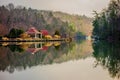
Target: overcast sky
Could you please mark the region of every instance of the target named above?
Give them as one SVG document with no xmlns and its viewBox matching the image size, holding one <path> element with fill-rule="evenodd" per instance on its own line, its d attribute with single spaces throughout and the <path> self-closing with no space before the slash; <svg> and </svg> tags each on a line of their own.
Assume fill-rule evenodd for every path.
<svg viewBox="0 0 120 80">
<path fill-rule="evenodd" d="M 90 16 L 91 18 L 93 10 L 99 11 L 106 7 L 107 7 L 108 4 L 110 0 L 0 0 L 0 5 L 4 5 L 3 4 L 5 5 L 9 3 L 13 3 L 15 5 L 20 5 L 33 8 L 35 9 L 44 10 L 48 10 L 59 11 L 66 12 L 72 14 L 78 14 L 83 15 L 83 14 L 87 16 Z"/>
</svg>

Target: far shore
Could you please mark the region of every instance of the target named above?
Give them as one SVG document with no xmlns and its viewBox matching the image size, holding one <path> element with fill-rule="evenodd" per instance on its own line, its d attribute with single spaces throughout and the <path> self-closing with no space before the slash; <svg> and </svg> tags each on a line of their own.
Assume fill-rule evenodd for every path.
<svg viewBox="0 0 120 80">
<path fill-rule="evenodd" d="M 31 38 L 29 39 L 10 39 L 4 40 L 0 40 L 0 42 L 46 42 L 59 41 L 64 41 L 69 42 L 73 39 L 68 38 L 64 38 L 56 39 L 45 39 L 35 38 Z"/>
</svg>

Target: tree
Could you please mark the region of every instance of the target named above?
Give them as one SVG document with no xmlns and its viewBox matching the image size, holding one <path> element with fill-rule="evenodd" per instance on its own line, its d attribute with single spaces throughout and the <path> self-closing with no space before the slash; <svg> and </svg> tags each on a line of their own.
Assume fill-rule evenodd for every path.
<svg viewBox="0 0 120 80">
<path fill-rule="evenodd" d="M 75 28 L 75 24 L 73 23 L 69 23 L 69 25 L 70 31 L 75 32 L 76 31 Z"/>
<path fill-rule="evenodd" d="M 20 37 L 23 38 L 30 38 L 30 34 L 29 36 L 27 33 L 24 33 L 20 34 Z"/>
<path fill-rule="evenodd" d="M 11 10 L 10 11 L 14 9 L 14 7 L 13 3 L 8 4 L 6 7 L 9 9 L 7 10 Z"/>
<path fill-rule="evenodd" d="M 120 4 L 119 0 L 117 1 L 115 0 L 111 0 L 110 4 L 109 5 L 108 9 L 107 9 L 102 12 L 98 14 L 97 12 L 93 12 L 95 13 L 95 18 L 93 22 L 94 29 L 93 30 L 93 35 L 99 37 L 101 39 L 113 39 L 111 40 L 115 39 L 113 40 L 119 40 L 120 38 L 120 21 L 119 23 L 120 19 L 120 5 L 118 4 Z"/>
<path fill-rule="evenodd" d="M 10 38 L 15 38 L 20 37 L 21 34 L 25 32 L 24 31 L 20 29 L 18 29 L 12 28 L 9 33 L 8 36 Z"/>
<path fill-rule="evenodd" d="M 57 30 L 56 30 L 54 35 L 59 35 L 60 37 L 60 32 Z"/>
</svg>

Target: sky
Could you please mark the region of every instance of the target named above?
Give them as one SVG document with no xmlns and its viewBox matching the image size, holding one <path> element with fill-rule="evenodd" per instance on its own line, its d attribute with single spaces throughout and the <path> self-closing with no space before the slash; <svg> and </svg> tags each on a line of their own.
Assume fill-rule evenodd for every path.
<svg viewBox="0 0 120 80">
<path fill-rule="evenodd" d="M 15 6 L 20 5 L 27 7 L 27 8 L 30 7 L 34 9 L 45 10 L 60 11 L 72 14 L 85 15 L 91 17 L 94 15 L 92 14 L 94 10 L 99 12 L 103 9 L 106 8 L 109 3 L 110 0 L 0 0 L 0 5 L 6 5 L 10 3 L 13 3 Z"/>
</svg>

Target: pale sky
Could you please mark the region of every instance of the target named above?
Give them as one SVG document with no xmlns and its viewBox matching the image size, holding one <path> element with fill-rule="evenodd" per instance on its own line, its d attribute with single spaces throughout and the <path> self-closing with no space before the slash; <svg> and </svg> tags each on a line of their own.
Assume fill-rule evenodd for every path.
<svg viewBox="0 0 120 80">
<path fill-rule="evenodd" d="M 21 5 L 26 7 L 30 7 L 34 9 L 45 10 L 61 11 L 64 12 L 72 14 L 85 15 L 91 17 L 92 15 L 93 10 L 100 11 L 104 8 L 106 8 L 110 0 L 0 0 L 0 5 L 4 5 L 2 4 L 7 5 L 9 3 L 13 3 L 15 5 Z"/>
</svg>

